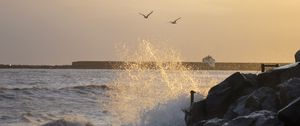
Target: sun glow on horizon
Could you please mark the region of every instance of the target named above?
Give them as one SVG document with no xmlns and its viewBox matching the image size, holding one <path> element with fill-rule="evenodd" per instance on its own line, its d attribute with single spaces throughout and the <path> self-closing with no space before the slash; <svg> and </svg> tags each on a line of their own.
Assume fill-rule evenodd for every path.
<svg viewBox="0 0 300 126">
<path fill-rule="evenodd" d="M 80 60 L 116 60 L 117 58 L 114 46 L 120 42 L 125 42 L 131 45 L 137 44 L 136 38 L 147 38 L 159 41 L 167 41 L 167 43 L 179 49 L 183 56 L 183 60 L 188 61 L 200 61 L 204 56 L 211 55 L 215 57 L 217 61 L 230 62 L 293 62 L 293 56 L 300 46 L 300 38 L 298 34 L 300 31 L 300 0 L 294 0 L 284 1 L 276 0 L 254 1 L 248 0 L 244 1 L 234 0 L 191 0 L 187 1 L 177 0 L 167 0 L 163 1 L 153 0 L 138 1 L 134 0 L 119 1 L 89 0 L 85 1 L 79 0 L 43 1 L 36 0 L 18 1 L 4 0 L 0 2 L 0 16 L 2 17 L 0 33 L 0 63 L 15 64 L 68 64 L 73 61 Z M 138 14 L 140 12 L 144 13 L 154 10 L 154 12 L 149 19 L 145 20 Z M 179 17 L 183 17 L 179 20 L 177 25 L 169 25 L 168 22 Z"/>
</svg>

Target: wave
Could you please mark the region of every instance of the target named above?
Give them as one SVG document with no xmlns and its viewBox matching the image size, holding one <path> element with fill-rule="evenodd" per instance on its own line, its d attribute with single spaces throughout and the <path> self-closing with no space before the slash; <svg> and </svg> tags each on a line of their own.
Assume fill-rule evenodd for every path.
<svg viewBox="0 0 300 126">
<path fill-rule="evenodd" d="M 112 89 L 109 86 L 105 85 L 81 85 L 79 86 L 67 87 L 59 89 L 61 91 L 68 91 L 75 92 L 81 94 L 91 94 L 89 93 L 96 94 L 102 94 L 106 91 Z"/>
<path fill-rule="evenodd" d="M 66 87 L 62 88 L 56 89 L 44 87 L 37 87 L 17 88 L 12 88 L 0 87 L 0 100 L 3 99 L 15 100 L 18 99 L 20 100 L 21 97 L 19 96 L 22 96 L 22 98 L 30 99 L 42 97 L 53 97 L 49 94 L 53 94 L 55 96 L 59 95 L 64 96 L 68 94 L 68 95 L 83 94 L 89 94 L 102 95 L 106 91 L 111 89 L 109 86 L 105 85 L 81 85 L 79 86 Z"/>
<path fill-rule="evenodd" d="M 93 85 L 83 85 L 75 86 L 67 87 L 59 88 L 58 90 L 73 89 L 78 89 L 82 90 L 91 89 L 100 89 L 107 90 L 112 89 L 109 86 L 105 85 L 95 85 L 91 84 Z M 0 91 L 9 90 L 21 91 L 24 90 L 57 90 L 57 89 L 50 88 L 44 87 L 35 87 L 19 88 L 12 88 L 0 87 Z"/>
<path fill-rule="evenodd" d="M 77 89 L 100 89 L 107 90 L 111 89 L 109 86 L 105 85 L 82 85 L 78 86 L 75 86 L 70 88 Z"/>
<path fill-rule="evenodd" d="M 0 105 L 0 126 L 6 126 L 2 124 L 7 122 L 7 126 L 12 126 L 17 122 L 25 125 L 29 124 L 29 126 L 40 126 L 45 123 L 50 122 L 47 126 L 60 126 L 60 124 L 67 124 L 71 126 L 93 126 L 88 123 L 84 123 L 84 121 L 67 118 L 62 118 L 65 116 L 80 114 L 90 119 L 99 118 L 103 118 L 100 116 L 106 115 L 105 111 L 96 111 L 101 104 L 103 99 L 109 99 L 109 97 L 105 97 L 105 92 L 111 88 L 106 85 L 79 85 L 61 88 L 45 88 L 41 87 L 11 88 L 2 87 L 0 90 L 0 101 L 2 101 Z M 97 122 L 97 120 L 92 120 L 93 122 Z M 98 117 L 94 117 L 95 114 Z"/>
<path fill-rule="evenodd" d="M 27 88 L 12 88 L 0 87 L 0 91 L 9 90 L 21 91 L 22 90 L 49 90 L 49 88 L 33 87 L 28 88 L 30 87 Z"/>
<path fill-rule="evenodd" d="M 94 126 L 91 122 L 86 119 L 87 118 L 76 116 L 67 116 L 69 117 L 65 117 L 62 119 L 56 120 L 45 124 L 41 126 Z"/>
</svg>

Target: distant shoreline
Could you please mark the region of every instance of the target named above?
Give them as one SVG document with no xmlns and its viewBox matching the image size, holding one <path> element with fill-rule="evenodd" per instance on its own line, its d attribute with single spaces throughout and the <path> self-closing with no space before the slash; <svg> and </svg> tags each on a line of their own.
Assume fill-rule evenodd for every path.
<svg viewBox="0 0 300 126">
<path fill-rule="evenodd" d="M 75 61 L 77 62 L 72 62 L 72 65 L 14 65 L 0 64 L 0 69 L 123 69 L 122 66 L 124 66 L 125 62 L 119 61 Z M 185 66 L 189 67 L 192 70 L 251 70 L 260 71 L 261 69 L 261 64 L 279 64 L 280 66 L 285 65 L 290 63 L 241 63 L 223 62 L 219 62 L 215 63 L 215 67 L 211 67 L 204 63 L 200 62 L 178 62 Z M 154 66 L 155 63 L 156 62 L 145 62 L 141 63 L 144 64 L 148 66 Z M 129 62 L 129 64 L 138 64 L 135 62 Z M 152 68 L 149 69 L 155 69 L 154 67 Z"/>
<path fill-rule="evenodd" d="M 73 65 L 12 65 L 0 64 L 0 69 L 75 69 L 71 66 Z"/>
</svg>

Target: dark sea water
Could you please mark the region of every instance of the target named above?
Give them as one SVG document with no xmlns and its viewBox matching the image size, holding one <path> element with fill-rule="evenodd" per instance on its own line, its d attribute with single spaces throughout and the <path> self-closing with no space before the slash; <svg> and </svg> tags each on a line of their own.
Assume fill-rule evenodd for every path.
<svg viewBox="0 0 300 126">
<path fill-rule="evenodd" d="M 140 123 L 130 123 L 120 121 L 117 113 L 113 113 L 115 107 L 107 107 L 111 101 L 118 103 L 118 101 L 112 98 L 113 91 L 117 96 L 118 92 L 111 86 L 120 81 L 120 75 L 124 71 L 116 70 L 75 70 L 69 69 L 65 70 L 61 69 L 57 70 L 39 69 L 0 69 L 0 126 L 36 126 L 44 124 L 48 122 L 66 117 L 74 118 L 77 120 L 86 120 L 98 126 L 133 125 L 143 125 Z M 221 81 L 234 72 L 235 71 L 193 71 L 193 78 L 196 78 L 196 83 L 205 84 L 211 86 Z M 165 117 L 161 117 L 157 118 L 153 118 L 147 122 L 142 124 L 145 125 L 147 124 L 164 125 L 166 121 L 170 123 L 166 125 L 172 125 L 184 123 L 183 119 L 177 120 L 177 122 L 173 120 L 163 119 Z M 173 111 L 165 107 L 164 111 Z M 156 109 L 154 113 L 161 110 L 158 108 L 151 108 Z M 128 81 L 122 83 L 132 83 L 129 79 Z M 133 114 L 129 111 L 127 111 L 128 115 Z M 156 96 L 144 96 L 147 97 L 158 97 Z M 183 114 L 179 112 L 180 116 L 180 118 Z M 121 105 L 126 103 L 120 102 Z M 127 90 L 126 88 L 121 90 Z M 160 88 L 159 86 L 155 88 Z M 124 97 L 125 99 L 129 97 Z"/>
</svg>

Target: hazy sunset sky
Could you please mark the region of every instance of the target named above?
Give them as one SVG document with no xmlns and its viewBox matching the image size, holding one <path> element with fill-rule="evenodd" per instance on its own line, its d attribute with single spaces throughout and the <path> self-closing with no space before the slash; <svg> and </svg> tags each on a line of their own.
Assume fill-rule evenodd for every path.
<svg viewBox="0 0 300 126">
<path fill-rule="evenodd" d="M 300 48 L 300 0 L 0 0 L 0 64 L 69 64 L 73 61 L 84 60 L 119 60 L 117 56 L 115 46 L 119 43 L 126 43 L 129 45 L 134 46 L 138 44 L 139 40 L 145 39 L 150 41 L 155 44 L 166 43 L 181 52 L 182 56 L 185 61 L 200 61 L 205 55 L 212 55 L 217 61 L 224 62 L 294 62 L 293 54 Z M 152 10 L 155 11 L 148 20 L 143 19 L 137 12 L 147 13 Z M 176 18 L 183 17 L 179 20 L 177 25 L 172 25 L 167 22 Z"/>
</svg>

